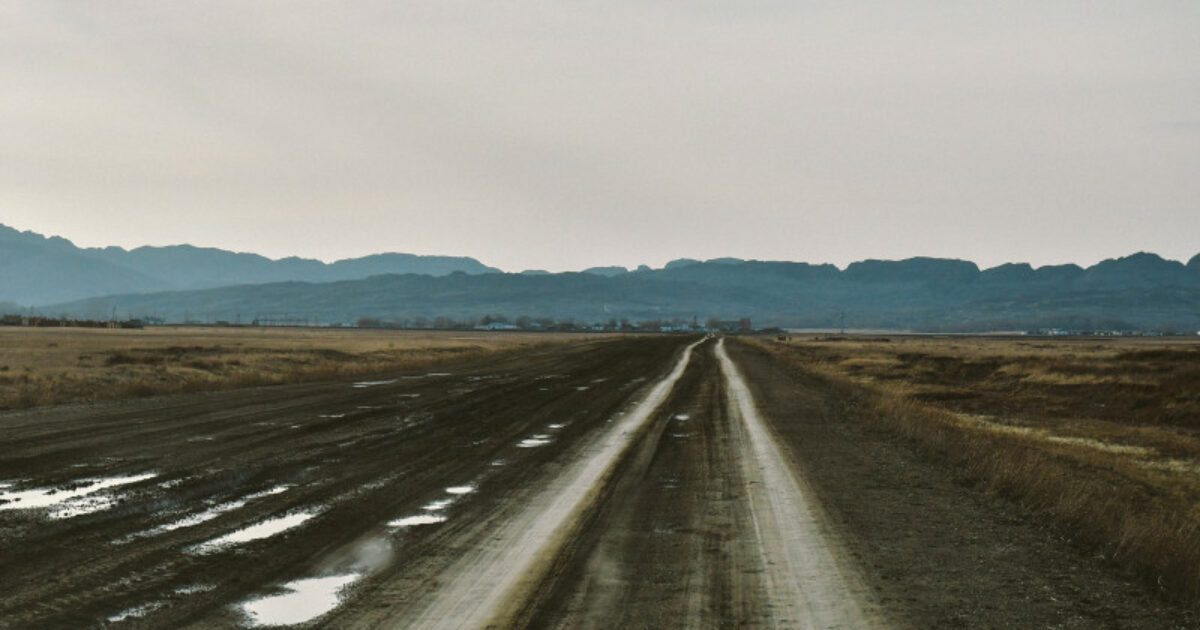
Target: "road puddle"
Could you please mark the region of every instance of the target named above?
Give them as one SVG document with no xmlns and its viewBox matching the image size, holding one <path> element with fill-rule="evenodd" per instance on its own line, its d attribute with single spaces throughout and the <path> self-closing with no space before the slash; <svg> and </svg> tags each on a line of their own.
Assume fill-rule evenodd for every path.
<svg viewBox="0 0 1200 630">
<path fill-rule="evenodd" d="M 190 549 L 195 553 L 210 553 L 220 551 L 229 547 L 274 536 L 299 526 L 316 516 L 319 512 L 301 512 L 269 519 L 200 544 Z"/>
<path fill-rule="evenodd" d="M 690 419 L 690 415 L 688 414 L 677 414 L 673 416 L 673 419 L 680 421 L 686 421 Z"/>
<path fill-rule="evenodd" d="M 118 623 L 126 620 L 139 618 L 143 617 L 152 612 L 165 606 L 164 602 L 151 602 L 145 604 L 130 608 L 107 618 L 108 623 Z"/>
<path fill-rule="evenodd" d="M 329 419 L 338 419 L 343 418 L 347 415 L 344 413 L 337 413 L 333 414 L 320 414 L 318 418 Z"/>
<path fill-rule="evenodd" d="M 425 513 L 401 518 L 388 522 L 389 527 L 400 528 L 441 523 L 447 520 L 446 516 L 440 512 L 453 505 L 457 497 L 472 493 L 477 489 L 473 484 L 447 487 L 445 491 L 452 496 L 448 498 L 439 499 L 429 502 L 421 508 Z"/>
<path fill-rule="evenodd" d="M 285 593 L 263 597 L 249 601 L 241 605 L 241 609 L 250 620 L 252 626 L 270 626 L 293 625 L 307 623 L 331 611 L 341 603 L 345 590 L 352 584 L 361 578 L 361 573 L 348 574 L 296 580 L 282 585 Z"/>
<path fill-rule="evenodd" d="M 557 430 L 561 429 L 565 427 L 565 424 L 561 423 L 553 423 L 555 424 L 550 424 L 546 427 L 550 430 Z"/>
<path fill-rule="evenodd" d="M 388 379 L 390 380 L 367 381 L 362 381 L 353 383 L 352 387 L 361 389 L 365 388 L 393 384 L 397 382 L 397 379 Z"/>
<path fill-rule="evenodd" d="M 447 516 L 440 514 L 420 514 L 397 519 L 389 522 L 388 525 L 395 528 L 400 528 L 441 523 L 447 520 Z"/>
<path fill-rule="evenodd" d="M 180 596 L 187 596 L 215 590 L 216 586 L 209 584 L 195 584 L 193 585 L 182 586 L 173 590 L 173 594 Z"/>
<path fill-rule="evenodd" d="M 200 524 L 214 519 L 224 514 L 240 508 L 252 501 L 257 499 L 282 493 L 292 487 L 287 485 L 281 485 L 270 489 L 244 496 L 238 499 L 217 505 L 203 511 L 157 527 L 133 534 L 119 542 L 128 542 L 134 539 L 157 535 Z"/>
<path fill-rule="evenodd" d="M 157 472 L 144 474 L 81 480 L 70 484 L 74 489 L 46 488 L 38 488 L 23 490 L 6 490 L 0 493 L 0 511 L 22 509 L 49 509 L 48 516 L 52 519 L 63 519 L 108 509 L 116 504 L 118 497 L 106 494 L 97 494 L 108 489 L 136 483 L 157 477 Z"/>
<path fill-rule="evenodd" d="M 544 437 L 540 438 L 535 437 L 525 439 L 518 442 L 517 446 L 521 448 L 533 448 L 543 446 L 551 443 L 551 440 Z"/>
<path fill-rule="evenodd" d="M 425 374 L 428 377 L 445 377 L 452 376 L 454 373 L 444 372 L 433 372 Z"/>
<path fill-rule="evenodd" d="M 589 389 L 589 386 L 578 386 L 574 388 L 578 391 L 585 391 Z"/>
<path fill-rule="evenodd" d="M 446 498 L 433 501 L 425 505 L 420 509 L 427 511 L 435 512 L 443 510 L 455 502 L 453 498 Z"/>
</svg>

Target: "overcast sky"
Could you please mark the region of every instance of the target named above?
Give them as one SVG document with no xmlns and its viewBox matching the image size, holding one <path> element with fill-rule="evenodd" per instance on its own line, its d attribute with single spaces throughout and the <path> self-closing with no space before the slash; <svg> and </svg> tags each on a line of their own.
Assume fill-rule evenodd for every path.
<svg viewBox="0 0 1200 630">
<path fill-rule="evenodd" d="M 663 263 L 676 257 L 736 257 L 834 263 L 925 255 L 966 258 L 986 267 L 1007 261 L 1086 264 L 1144 249 L 1185 261 L 1200 250 L 1200 1 L 764 1 L 744 0 L 329 2 L 3 0 L 0 4 L 0 223 L 66 237 L 83 246 L 192 243 L 277 256 L 297 255 L 331 260 L 385 251 L 469 255 L 509 271 Z"/>
</svg>

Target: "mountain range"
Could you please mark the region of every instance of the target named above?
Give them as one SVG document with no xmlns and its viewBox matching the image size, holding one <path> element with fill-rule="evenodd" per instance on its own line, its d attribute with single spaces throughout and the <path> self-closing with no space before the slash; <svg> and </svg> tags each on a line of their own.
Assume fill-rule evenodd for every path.
<svg viewBox="0 0 1200 630">
<path fill-rule="evenodd" d="M 936 331 L 1018 330 L 1035 328 L 1200 330 L 1200 254 L 1185 264 L 1143 252 L 1090 266 L 1007 264 L 983 270 L 969 261 L 920 257 L 900 261 L 864 260 L 841 270 L 832 265 L 733 259 L 675 260 L 660 269 L 604 267 L 569 273 L 504 273 L 470 258 L 383 254 L 331 263 L 295 258 L 271 260 L 261 256 L 188 246 L 84 249 L 60 239 L 0 227 L 0 300 L 37 308 L 45 314 L 107 319 L 114 311 L 125 317 L 156 316 L 173 322 L 191 318 L 232 321 L 291 316 L 324 322 L 351 323 L 363 318 L 402 323 L 445 317 L 465 322 L 488 315 L 600 322 L 613 320 L 751 318 L 756 326 L 885 328 Z"/>
<path fill-rule="evenodd" d="M 49 237 L 0 225 L 0 300 L 28 306 L 41 306 L 103 295 L 203 289 L 224 286 L 294 281 L 325 282 L 364 278 L 372 275 L 409 273 L 441 276 L 456 271 L 475 274 L 500 272 L 472 258 L 387 253 L 327 263 L 318 260 L 293 257 L 275 260 L 260 255 L 184 245 L 127 249 L 118 247 L 80 248 L 62 237 Z"/>
</svg>

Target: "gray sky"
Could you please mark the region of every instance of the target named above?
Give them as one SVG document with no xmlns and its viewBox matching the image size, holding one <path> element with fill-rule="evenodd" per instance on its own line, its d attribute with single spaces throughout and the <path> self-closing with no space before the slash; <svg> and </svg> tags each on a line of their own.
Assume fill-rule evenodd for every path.
<svg viewBox="0 0 1200 630">
<path fill-rule="evenodd" d="M 69 238 L 81 245 L 193 244 L 330 260 L 383 251 L 470 255 L 502 268 L 568 270 L 603 264 L 658 266 L 673 258 L 731 256 L 845 264 L 857 259 L 931 255 L 971 259 L 986 267 L 1006 261 L 1090 263 L 1144 249 L 1183 261 L 1200 251 L 1200 1 L 1174 1 L 692 1 L 426 2 L 108 1 L 2 0 L 0 15 L 0 223 Z"/>
</svg>

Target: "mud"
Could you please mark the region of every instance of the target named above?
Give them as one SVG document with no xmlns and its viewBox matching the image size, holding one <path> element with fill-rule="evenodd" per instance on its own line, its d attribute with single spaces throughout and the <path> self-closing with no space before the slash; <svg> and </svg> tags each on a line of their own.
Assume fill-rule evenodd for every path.
<svg viewBox="0 0 1200 630">
<path fill-rule="evenodd" d="M 736 379 L 709 339 L 670 380 L 692 338 L 645 337 L 565 344 L 454 364 L 450 374 L 379 374 L 359 380 L 40 409 L 0 415 L 0 492 L 7 496 L 39 489 L 70 496 L 108 479 L 136 479 L 78 495 L 110 501 L 94 511 L 55 519 L 52 506 L 0 509 L 0 628 L 232 628 L 279 622 L 306 628 L 482 627 L 642 628 L 795 627 L 1193 627 L 1187 611 L 1163 603 L 1040 528 L 855 422 L 857 410 L 820 382 L 790 372 L 749 348 L 727 343 Z"/>
</svg>

